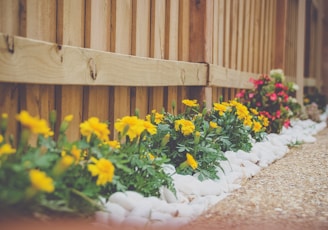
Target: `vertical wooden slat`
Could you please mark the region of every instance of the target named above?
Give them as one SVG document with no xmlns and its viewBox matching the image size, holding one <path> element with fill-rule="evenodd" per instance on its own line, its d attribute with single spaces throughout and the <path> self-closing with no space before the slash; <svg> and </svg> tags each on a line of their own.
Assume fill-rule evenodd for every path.
<svg viewBox="0 0 328 230">
<path fill-rule="evenodd" d="M 248 47 L 249 45 L 248 54 L 248 72 L 254 72 L 253 64 L 254 62 L 254 54 L 253 56 L 254 50 L 254 29 L 255 13 L 254 15 L 255 7 L 255 0 L 249 0 L 251 1 L 250 10 L 250 24 L 249 22 L 250 27 L 249 38 L 249 42 Z"/>
<path fill-rule="evenodd" d="M 190 0 L 179 0 L 179 16 L 178 45 L 178 59 L 182 61 L 189 61 L 189 36 L 190 14 Z M 180 113 L 184 110 L 184 106 L 181 103 L 182 100 L 187 98 L 188 96 L 188 92 L 187 87 L 183 86 L 179 86 L 178 89 L 177 107 L 175 112 Z"/>
<path fill-rule="evenodd" d="M 137 1 L 133 1 L 133 31 L 132 38 L 133 36 L 132 47 L 132 54 L 135 55 L 145 57 L 149 57 L 150 55 L 150 12 L 151 14 L 150 5 L 150 0 L 139 0 Z M 144 118 L 148 113 L 148 87 L 135 87 L 135 93 L 134 98 L 131 98 L 132 102 L 133 102 L 131 110 L 138 109 L 139 111 L 139 117 Z"/>
<path fill-rule="evenodd" d="M 230 63 L 229 67 L 233 69 L 236 69 L 237 67 L 237 42 L 238 24 L 238 0 L 233 0 L 232 3 L 232 9 L 230 19 L 231 37 L 231 44 Z"/>
<path fill-rule="evenodd" d="M 112 51 L 123 54 L 131 54 L 132 26 L 132 0 L 113 0 L 112 3 L 112 26 L 113 32 L 111 37 L 111 41 Z M 130 102 L 130 87 L 123 87 L 114 87 L 113 99 L 114 111 L 113 118 L 111 118 L 113 121 L 124 116 L 130 115 L 131 111 Z"/>
<path fill-rule="evenodd" d="M 286 36 L 286 32 L 287 26 L 286 28 L 287 18 L 287 0 L 277 0 L 276 3 L 276 17 L 275 28 L 276 26 L 275 35 L 275 44 L 274 42 L 275 49 L 274 68 L 280 68 L 285 69 L 285 64 L 284 66 L 285 60 Z"/>
<path fill-rule="evenodd" d="M 62 44 L 83 47 L 84 45 L 84 38 L 85 4 L 84 0 L 68 1 L 70 0 L 58 0 L 57 23 L 57 43 Z M 70 125 L 69 129 L 67 131 L 68 138 L 71 140 L 75 140 L 79 138 L 79 125 L 82 121 L 83 103 L 83 86 L 72 86 L 65 85 L 61 86 L 56 86 L 56 108 L 58 112 L 58 118 L 62 120 L 66 115 L 71 114 L 75 117 L 74 118 Z"/>
<path fill-rule="evenodd" d="M 297 47 L 296 68 L 296 83 L 299 87 L 299 89 L 296 94 L 297 101 L 302 104 L 303 98 L 304 77 L 304 53 L 305 33 L 305 1 L 300 0 L 298 3 L 298 7 L 297 20 L 298 24 L 297 25 Z"/>
<path fill-rule="evenodd" d="M 85 47 L 94 49 L 98 50 L 109 51 L 110 49 L 110 19 L 111 5 L 109 1 L 105 0 L 100 0 L 94 1 L 90 0 L 86 0 L 86 12 L 85 43 Z M 83 105 L 83 120 L 85 120 L 92 116 L 96 116 L 103 121 L 109 120 L 109 113 L 114 111 L 109 111 L 110 106 L 109 103 L 109 87 L 103 86 L 87 86 L 84 88 Z"/>
<path fill-rule="evenodd" d="M 193 62 L 203 62 L 212 63 L 213 49 L 213 36 L 212 32 L 213 24 L 213 0 L 207 0 L 205 1 L 192 1 L 190 8 L 190 39 L 189 60 Z M 211 93 L 211 89 L 204 87 L 189 87 L 189 97 L 197 100 L 201 103 L 206 99 L 210 100 L 212 98 L 206 94 Z M 206 104 L 208 106 L 212 104 L 212 101 L 207 101 Z"/>
<path fill-rule="evenodd" d="M 173 0 L 169 0 L 167 1 L 166 14 L 167 19 L 166 22 L 166 35 L 165 58 L 167 59 L 174 60 L 178 60 L 178 46 L 179 12 L 179 1 Z M 167 96 L 165 106 L 167 111 L 171 113 L 173 113 L 172 104 L 172 102 L 177 103 L 178 97 L 178 87 L 174 86 L 170 86 L 168 87 L 167 88 Z"/>
<path fill-rule="evenodd" d="M 219 13 L 219 1 L 214 1 L 213 6 L 213 64 L 214 64 L 218 65 L 218 61 L 219 51 L 218 47 L 219 41 Z"/>
<path fill-rule="evenodd" d="M 163 59 L 165 58 L 164 54 L 165 50 L 165 22 L 166 0 L 151 0 L 151 8 L 152 12 L 151 17 L 151 57 L 156 58 Z M 159 111 L 163 108 L 164 104 L 164 87 L 152 87 L 151 90 L 150 101 L 149 106 L 150 106 L 149 110 L 155 109 Z"/>
<path fill-rule="evenodd" d="M 250 13 L 251 15 L 250 7 L 251 3 L 250 1 L 246 1 L 245 4 L 245 10 L 244 19 L 243 19 L 245 24 L 244 25 L 244 30 L 243 49 L 243 61 L 242 59 L 243 65 L 242 70 L 245 71 L 251 71 L 248 69 L 248 65 L 249 57 L 248 59 L 249 47 L 250 28 Z"/>
<path fill-rule="evenodd" d="M 238 5 L 239 3 L 238 14 L 238 37 L 237 56 L 237 68 L 238 70 L 242 70 L 243 52 L 243 48 L 242 43 L 243 45 L 243 39 L 245 39 L 245 37 L 243 33 L 244 31 L 244 22 L 245 18 L 244 13 L 245 7 L 244 2 L 243 0 L 239 0 Z"/>
<path fill-rule="evenodd" d="M 261 19 L 260 21 L 261 9 L 261 0 L 255 0 L 255 4 L 254 8 L 255 10 L 254 15 L 255 13 L 254 28 L 254 57 L 253 70 L 255 73 L 259 73 L 259 56 L 260 48 L 259 50 L 260 34 L 260 27 Z"/>
<path fill-rule="evenodd" d="M 31 0 L 29 1 L 21 1 L 21 7 L 26 9 L 26 22 L 21 24 L 26 28 L 22 28 L 22 31 L 26 34 L 20 34 L 27 37 L 46 41 L 55 42 L 56 40 L 56 1 L 43 1 Z M 48 119 L 50 111 L 54 109 L 55 102 L 54 101 L 55 96 L 54 91 L 54 86 L 38 85 L 25 85 L 25 87 L 21 89 L 22 94 L 20 96 L 21 108 L 27 110 L 32 115 L 41 117 L 45 119 Z M 32 144 L 36 141 L 36 137 L 30 139 Z"/>
<path fill-rule="evenodd" d="M 7 134 L 11 134 L 15 137 L 17 137 L 17 123 L 14 118 L 19 111 L 19 102 L 18 104 L 19 89 L 20 85 L 11 83 L 4 83 L 0 82 L 0 115 L 3 113 L 7 113 L 9 117 L 8 122 Z M 0 32 L 11 35 L 19 35 L 19 1 L 17 0 L 12 1 L 0 0 Z"/>
<path fill-rule="evenodd" d="M 133 31 L 132 35 L 133 39 L 132 44 L 132 54 L 143 57 L 149 57 L 150 53 L 150 12 L 151 14 L 150 5 L 150 0 L 143 0 L 139 1 L 133 1 Z M 148 113 L 148 87 L 135 87 L 135 97 L 133 98 L 131 97 L 133 104 L 131 107 L 131 112 L 135 109 L 139 109 L 139 117 L 144 118 Z"/>
<path fill-rule="evenodd" d="M 231 41 L 230 32 L 230 14 L 231 2 L 230 0 L 226 0 L 225 3 L 225 29 L 224 54 L 225 52 L 224 59 L 224 66 L 228 68 L 230 67 L 230 54 L 231 56 L 230 49 L 231 44 L 230 39 Z"/>
<path fill-rule="evenodd" d="M 258 45 L 259 47 L 259 54 L 258 58 L 259 67 L 258 69 L 259 73 L 264 73 L 264 62 L 266 59 L 267 58 L 263 55 L 264 53 L 264 45 L 265 33 L 264 31 L 265 27 L 264 27 L 266 19 L 268 15 L 265 14 L 265 5 L 267 1 L 261 1 L 260 4 L 260 12 L 259 31 L 259 40 L 260 40 Z"/>
<path fill-rule="evenodd" d="M 218 17 L 219 22 L 218 27 L 219 25 L 218 38 L 218 51 L 219 49 L 218 58 L 218 65 L 223 66 L 224 60 L 224 10 L 225 8 L 224 4 L 224 0 L 218 0 L 219 6 L 218 4 L 219 10 L 218 8 L 219 15 L 219 19 Z M 217 2 L 216 0 L 215 2 Z"/>
</svg>

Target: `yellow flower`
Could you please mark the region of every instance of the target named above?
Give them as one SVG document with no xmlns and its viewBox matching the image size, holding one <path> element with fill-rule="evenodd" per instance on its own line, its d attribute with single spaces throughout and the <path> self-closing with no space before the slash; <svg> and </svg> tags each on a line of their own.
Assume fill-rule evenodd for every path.
<svg viewBox="0 0 328 230">
<path fill-rule="evenodd" d="M 194 170 L 198 167 L 198 163 L 197 162 L 194 158 L 190 153 L 187 153 L 186 156 L 187 160 L 187 164 Z"/>
<path fill-rule="evenodd" d="M 309 104 L 310 103 L 310 99 L 308 98 L 304 98 L 303 100 L 304 104 Z"/>
<path fill-rule="evenodd" d="M 190 107 L 197 107 L 198 105 L 197 100 L 191 100 L 186 99 L 182 100 L 182 103 Z"/>
<path fill-rule="evenodd" d="M 251 118 L 253 118 L 251 116 L 247 116 L 244 120 L 244 122 L 243 122 L 245 126 L 247 126 L 251 127 L 253 123 Z"/>
<path fill-rule="evenodd" d="M 40 191 L 42 191 L 50 193 L 54 191 L 54 186 L 52 178 L 47 176 L 46 173 L 36 169 L 33 169 L 29 171 L 29 176 L 32 186 L 36 189 Z"/>
<path fill-rule="evenodd" d="M 237 104 L 239 105 L 236 105 L 236 109 L 237 109 L 236 113 L 239 119 L 242 120 L 246 119 L 249 115 L 249 112 L 247 107 L 241 104 Z"/>
<path fill-rule="evenodd" d="M 150 153 L 148 153 L 148 156 L 151 161 L 153 161 L 155 158 L 155 156 Z"/>
<path fill-rule="evenodd" d="M 149 134 L 150 133 L 152 135 L 156 134 L 157 133 L 157 129 L 156 126 L 155 126 L 151 123 L 147 121 L 144 121 L 143 123 L 145 128 Z"/>
<path fill-rule="evenodd" d="M 26 111 L 21 111 L 21 113 L 16 116 L 17 120 L 21 122 L 22 125 L 30 129 L 32 133 L 45 135 L 45 137 L 52 136 L 54 135 L 53 131 L 51 131 L 47 124 L 46 120 L 35 117 L 30 116 L 28 112 Z"/>
<path fill-rule="evenodd" d="M 150 122 L 152 122 L 152 121 L 152 116 L 154 120 L 153 121 L 156 124 L 158 124 L 162 122 L 164 118 L 164 114 L 158 113 L 157 114 L 156 110 L 152 110 L 151 114 L 146 115 L 146 120 Z"/>
<path fill-rule="evenodd" d="M 68 115 L 64 117 L 64 121 L 71 122 L 73 119 L 73 115 L 71 114 L 69 115 Z"/>
<path fill-rule="evenodd" d="M 5 144 L 1 146 L 0 149 L 0 157 L 3 155 L 7 155 L 12 154 L 16 152 L 16 149 L 13 149 L 10 144 Z"/>
<path fill-rule="evenodd" d="M 77 148 L 75 145 L 73 145 L 71 150 L 71 154 L 74 156 L 76 164 L 77 163 L 80 161 L 81 156 L 81 152 L 82 150 Z"/>
<path fill-rule="evenodd" d="M 258 117 L 260 121 L 262 121 L 263 126 L 266 127 L 269 125 L 269 121 L 268 118 L 262 115 L 261 115 Z"/>
<path fill-rule="evenodd" d="M 65 171 L 69 166 L 71 166 L 75 160 L 73 156 L 67 155 L 66 155 L 62 157 L 60 163 L 60 164 Z"/>
<path fill-rule="evenodd" d="M 2 119 L 7 119 L 8 118 L 8 114 L 6 113 L 2 113 L 1 115 Z"/>
<path fill-rule="evenodd" d="M 223 115 L 226 110 L 227 112 L 227 106 L 223 104 L 217 103 L 212 104 L 214 105 L 214 109 L 213 107 L 214 110 L 219 112 L 220 117 L 221 116 Z"/>
<path fill-rule="evenodd" d="M 255 132 L 259 132 L 261 130 L 262 126 L 260 122 L 254 121 L 253 124 L 253 131 Z"/>
<path fill-rule="evenodd" d="M 92 157 L 91 160 L 94 164 L 90 164 L 88 165 L 88 169 L 92 176 L 98 176 L 96 183 L 99 186 L 104 185 L 109 182 L 112 182 L 114 174 L 115 169 L 113 164 L 109 160 L 102 158 L 98 160 L 97 159 Z"/>
<path fill-rule="evenodd" d="M 120 148 L 120 143 L 116 140 L 112 140 L 114 141 L 108 141 L 107 143 L 111 148 L 118 149 Z"/>
<path fill-rule="evenodd" d="M 2 143 L 4 139 L 2 135 L 0 133 L 0 143 Z"/>
<path fill-rule="evenodd" d="M 181 131 L 184 136 L 187 136 L 191 134 L 195 130 L 195 126 L 194 125 L 191 121 L 183 119 L 179 120 L 176 120 L 175 123 L 175 130 L 177 131 Z"/>
<path fill-rule="evenodd" d="M 214 129 L 218 127 L 217 123 L 215 122 L 210 121 L 210 124 L 209 122 L 210 127 Z"/>
<path fill-rule="evenodd" d="M 250 110 L 254 115 L 258 115 L 259 114 L 257 110 L 252 108 L 250 108 Z"/>
<path fill-rule="evenodd" d="M 87 138 L 88 142 L 90 139 L 92 134 L 95 134 L 100 140 L 105 141 L 105 142 L 109 140 L 110 130 L 109 132 L 108 125 L 105 123 L 100 122 L 98 118 L 96 117 L 91 117 L 86 121 L 80 124 L 80 133 Z"/>
<path fill-rule="evenodd" d="M 140 119 L 139 119 L 135 116 L 126 116 L 121 119 L 118 119 L 115 123 L 114 125 L 115 129 L 123 135 L 125 136 L 125 135 L 129 136 L 130 140 L 132 140 L 140 136 L 143 131 L 145 130 L 144 121 Z"/>
</svg>

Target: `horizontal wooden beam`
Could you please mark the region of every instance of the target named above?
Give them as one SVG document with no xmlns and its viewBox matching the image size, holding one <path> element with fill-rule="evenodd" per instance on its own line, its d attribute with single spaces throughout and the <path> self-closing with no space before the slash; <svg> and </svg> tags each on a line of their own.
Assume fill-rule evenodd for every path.
<svg viewBox="0 0 328 230">
<path fill-rule="evenodd" d="M 205 64 L 147 58 L 119 54 L 57 44 L 15 36 L 11 37 L 4 34 L 0 33 L 0 82 L 65 85 L 97 85 L 120 86 L 193 86 L 206 85 L 207 79 L 207 65 Z"/>
<path fill-rule="evenodd" d="M 101 51 L 84 48 L 62 45 L 15 36 L 10 36 L 0 33 L 0 82 L 40 84 L 65 85 L 94 85 L 117 86 L 211 86 L 235 88 L 251 88 L 252 84 L 248 81 L 250 77 L 256 77 L 254 74 L 231 69 L 211 64 L 185 62 L 141 57 Z"/>
<path fill-rule="evenodd" d="M 214 86 L 232 88 L 248 89 L 253 87 L 253 84 L 249 81 L 251 77 L 256 78 L 258 78 L 258 74 L 250 73 L 227 68 L 221 66 L 215 65 L 210 65 L 209 70 L 209 80 L 208 85 L 210 86 Z"/>
</svg>

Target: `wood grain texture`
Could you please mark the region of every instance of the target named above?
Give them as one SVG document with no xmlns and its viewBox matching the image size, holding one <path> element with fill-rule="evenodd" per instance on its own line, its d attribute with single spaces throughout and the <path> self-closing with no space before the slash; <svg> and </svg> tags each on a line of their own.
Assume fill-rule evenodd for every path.
<svg viewBox="0 0 328 230">
<path fill-rule="evenodd" d="M 181 86 L 186 85 L 206 85 L 206 65 L 204 64 L 148 58 L 138 57 L 75 47 L 67 46 L 58 46 L 57 44 L 39 41 L 31 39 L 19 37 L 14 37 L 15 49 L 14 54 L 8 52 L 5 34 L 0 34 L 0 72 L 0 81 L 4 82 L 27 83 L 75 85 L 97 85 L 120 86 L 166 86 L 177 85 Z M 96 75 L 96 79 L 91 78 L 91 69 Z"/>
</svg>

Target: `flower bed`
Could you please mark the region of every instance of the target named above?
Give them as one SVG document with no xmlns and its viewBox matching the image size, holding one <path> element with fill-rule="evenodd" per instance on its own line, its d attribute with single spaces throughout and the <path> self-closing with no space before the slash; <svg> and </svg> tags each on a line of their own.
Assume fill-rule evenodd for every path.
<svg viewBox="0 0 328 230">
<path fill-rule="evenodd" d="M 120 225 L 129 224 L 140 226 L 172 225 L 177 226 L 187 222 L 240 186 L 240 181 L 252 176 L 275 160 L 282 157 L 288 150 L 288 145 L 304 141 L 315 141 L 310 137 L 325 126 L 325 122 L 315 123 L 311 121 L 290 120 L 297 114 L 299 106 L 291 97 L 294 92 L 292 83 L 285 84 L 282 71 L 272 71 L 270 76 L 262 76 L 257 80 L 253 80 L 255 87 L 254 91 L 246 91 L 241 93 L 238 100 L 214 103 L 211 111 L 201 107 L 196 100 L 182 100 L 186 108 L 184 113 L 176 115 L 164 112 L 153 111 L 143 120 L 136 115 L 123 117 L 115 122 L 114 126 L 118 134 L 118 140 L 110 140 L 109 124 L 92 117 L 80 124 L 81 139 L 68 142 L 65 133 L 73 117 L 68 114 L 61 123 L 56 138 L 53 131 L 57 121 L 55 112 L 51 113 L 48 124 L 46 120 L 33 117 L 26 111 L 19 113 L 16 118 L 23 128 L 16 149 L 12 139 L 6 132 L 8 117 L 4 113 L 1 118 L 0 153 L 0 208 L 3 212 L 27 215 L 38 213 L 45 215 L 92 216 L 96 213 L 97 220 L 103 223 Z M 31 143 L 30 135 L 37 135 L 37 143 Z"/>
</svg>

